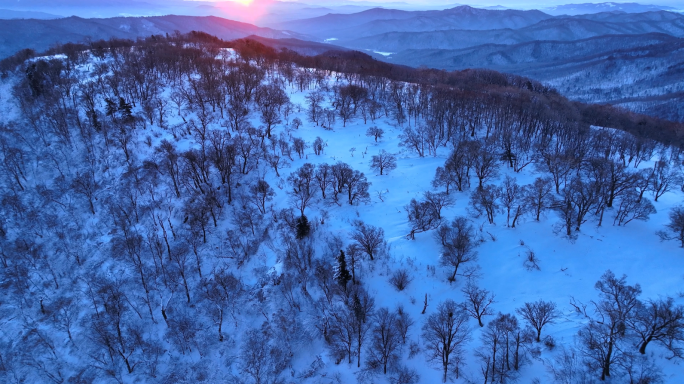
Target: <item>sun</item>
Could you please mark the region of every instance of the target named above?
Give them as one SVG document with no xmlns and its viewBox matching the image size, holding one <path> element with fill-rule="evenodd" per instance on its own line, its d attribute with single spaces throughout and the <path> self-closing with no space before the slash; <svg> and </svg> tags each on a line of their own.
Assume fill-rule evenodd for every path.
<svg viewBox="0 0 684 384">
<path fill-rule="evenodd" d="M 269 12 L 275 0 L 223 0 L 215 3 L 215 6 L 223 11 L 223 17 L 233 20 L 254 24 L 259 22 L 263 16 Z"/>
</svg>

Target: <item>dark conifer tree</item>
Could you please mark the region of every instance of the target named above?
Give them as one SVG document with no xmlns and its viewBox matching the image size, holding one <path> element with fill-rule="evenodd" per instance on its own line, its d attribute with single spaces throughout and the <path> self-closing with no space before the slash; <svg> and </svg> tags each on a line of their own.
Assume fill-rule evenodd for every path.
<svg viewBox="0 0 684 384">
<path fill-rule="evenodd" d="M 345 253 L 341 250 L 339 255 L 337 259 L 337 265 L 335 273 L 335 278 L 340 285 L 346 290 L 347 283 L 351 280 L 351 276 L 347 268 Z"/>
<path fill-rule="evenodd" d="M 311 228 L 310 224 L 307 217 L 304 215 L 302 215 L 297 219 L 296 224 L 296 237 L 299 241 L 300 240 L 308 236 L 310 232 Z"/>
</svg>

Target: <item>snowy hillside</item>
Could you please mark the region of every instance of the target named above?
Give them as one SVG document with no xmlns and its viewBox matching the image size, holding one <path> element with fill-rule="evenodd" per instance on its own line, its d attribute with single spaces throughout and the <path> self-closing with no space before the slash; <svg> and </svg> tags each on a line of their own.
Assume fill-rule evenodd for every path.
<svg viewBox="0 0 684 384">
<path fill-rule="evenodd" d="M 100 49 L 32 59 L 0 81 L 0 325 L 0 382 L 299 383 L 437 383 L 446 378 L 449 382 L 595 383 L 603 377 L 614 383 L 679 383 L 684 374 L 681 363 L 684 334 L 684 219 L 680 149 L 622 131 L 578 123 L 573 111 L 560 109 L 550 93 L 530 82 L 470 89 L 403 82 L 352 71 L 356 63 L 339 58 L 346 72 L 299 66 L 255 43 L 234 43 L 235 49 L 219 48 L 220 41 L 196 35 L 146 39 L 132 47 L 119 41 Z"/>
</svg>

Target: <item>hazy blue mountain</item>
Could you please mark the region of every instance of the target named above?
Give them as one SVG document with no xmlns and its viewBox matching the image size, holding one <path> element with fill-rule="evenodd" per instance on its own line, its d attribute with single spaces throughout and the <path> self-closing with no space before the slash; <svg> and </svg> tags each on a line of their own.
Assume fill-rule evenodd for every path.
<svg viewBox="0 0 684 384">
<path fill-rule="evenodd" d="M 95 18 L 126 16 L 158 16 L 172 14 L 192 16 L 216 16 L 228 18 L 232 20 L 254 23 L 261 25 L 295 19 L 311 18 L 331 13 L 350 13 L 362 11 L 373 7 L 369 5 L 353 4 L 337 6 L 333 5 L 323 6 L 317 2 L 313 4 L 290 1 L 271 1 L 265 6 L 254 5 L 250 7 L 259 7 L 258 18 L 254 18 L 254 12 L 245 12 L 245 7 L 241 4 L 230 1 L 151 0 L 100 0 L 96 1 L 72 0 L 57 0 L 53 1 L 35 0 L 0 0 L 0 7 L 16 11 L 37 11 L 46 13 L 89 18 Z"/>
<path fill-rule="evenodd" d="M 56 19 L 64 16 L 41 12 L 25 11 L 20 11 L 5 9 L 0 9 L 0 19 Z"/>
<path fill-rule="evenodd" d="M 518 29 L 474 30 L 448 30 L 424 32 L 392 32 L 349 40 L 341 40 L 337 43 L 351 48 L 375 50 L 385 52 L 398 52 L 405 49 L 458 49 L 477 46 L 484 44 L 516 44 L 539 40 L 572 41 L 607 35 L 620 35 L 624 34 L 635 35 L 650 33 L 662 33 L 684 38 L 684 15 L 662 11 L 639 14 L 633 14 L 628 17 L 614 17 L 615 22 L 599 20 L 603 17 L 596 14 L 597 18 L 588 18 L 572 17 L 547 19 L 533 25 Z"/>
<path fill-rule="evenodd" d="M 552 15 L 574 15 L 591 14 L 605 12 L 615 12 L 638 13 L 650 11 L 667 10 L 675 10 L 675 8 L 651 4 L 627 3 L 622 3 L 606 2 L 604 3 L 593 3 L 567 4 L 551 7 L 543 8 L 540 10 Z"/>
<path fill-rule="evenodd" d="M 31 11 L 48 13 L 69 16 L 76 15 L 82 17 L 112 17 L 126 15 L 152 15 L 169 14 L 182 9 L 187 8 L 182 0 L 170 0 L 166 1 L 154 0 L 99 0 L 95 1 L 77 0 L 0 0 L 0 8 L 3 8 L 20 11 Z M 192 4 L 193 7 L 198 4 Z"/>
<path fill-rule="evenodd" d="M 256 35 L 271 38 L 282 38 L 303 37 L 299 34 L 278 31 L 268 28 L 257 27 L 253 25 L 212 16 L 206 17 L 184 16 L 159 16 L 161 17 L 132 18 L 85 19 L 77 17 L 72 17 L 53 20 L 8 20 L 0 23 L 0 58 L 6 57 L 21 49 L 30 48 L 39 51 L 45 50 L 56 43 L 79 42 L 87 38 L 95 40 L 106 39 L 113 37 L 133 39 L 137 37 L 158 34 L 173 33 L 177 30 L 186 33 L 194 30 L 203 31 L 227 40 Z"/>
<path fill-rule="evenodd" d="M 296 20 L 272 25 L 273 28 L 291 30 L 310 35 L 323 39 L 330 38 L 347 39 L 355 37 L 368 36 L 393 31 L 406 31 L 417 32 L 450 29 L 481 30 L 509 28 L 522 28 L 552 17 L 539 11 L 499 10 L 490 10 L 473 8 L 468 6 L 459 7 L 438 11 L 405 11 L 377 8 L 358 13 L 345 15 L 339 14 L 331 14 L 321 17 L 303 20 Z"/>
<path fill-rule="evenodd" d="M 660 10 L 662 11 L 651 11 L 638 13 L 608 12 L 572 16 L 573 18 L 607 22 L 621 23 L 642 22 L 669 22 L 675 20 L 682 20 L 682 14 L 670 11 Z M 559 18 L 564 18 L 568 16 L 562 16 Z"/>
<path fill-rule="evenodd" d="M 377 57 L 393 63 L 415 66 L 425 65 L 448 70 L 472 68 L 486 68 L 529 77 L 556 88 L 560 93 L 572 99 L 588 102 L 621 105 L 628 109 L 679 121 L 684 121 L 684 67 L 684 39 L 662 34 L 603 36 L 576 41 L 536 41 L 513 45 L 501 45 L 491 44 L 457 50 L 406 50 L 388 57 Z"/>
<path fill-rule="evenodd" d="M 668 52 L 682 44 L 684 39 L 664 34 L 653 33 L 641 35 L 609 35 L 574 41 L 535 41 L 512 45 L 494 44 L 487 44 L 469 48 L 452 50 L 442 49 L 410 49 L 391 55 L 389 61 L 414 66 L 425 65 L 450 70 L 470 68 L 486 68 L 515 73 L 532 71 L 537 67 L 548 67 L 549 64 L 558 65 L 579 61 L 583 62 L 590 58 L 601 57 L 612 54 L 616 51 L 632 51 L 646 47 L 658 46 L 660 50 L 669 46 Z"/>
</svg>

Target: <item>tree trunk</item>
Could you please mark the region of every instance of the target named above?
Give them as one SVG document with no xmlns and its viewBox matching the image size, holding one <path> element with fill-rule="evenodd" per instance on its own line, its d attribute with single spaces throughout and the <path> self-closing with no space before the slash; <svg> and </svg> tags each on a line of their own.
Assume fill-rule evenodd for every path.
<svg viewBox="0 0 684 384">
<path fill-rule="evenodd" d="M 219 326 L 218 324 L 219 341 L 222 342 L 223 340 L 222 330 L 223 314 L 223 309 L 221 308 L 219 308 Z"/>
<path fill-rule="evenodd" d="M 610 360 L 612 355 L 613 347 L 613 342 L 611 341 L 608 346 L 608 351 L 605 358 L 602 370 L 601 380 L 604 381 L 608 377 L 610 377 Z"/>
<path fill-rule="evenodd" d="M 652 335 L 648 335 L 650 336 L 645 340 L 644 340 L 639 349 L 639 351 L 641 354 L 645 354 L 647 345 L 652 341 L 653 337 Z"/>
</svg>

